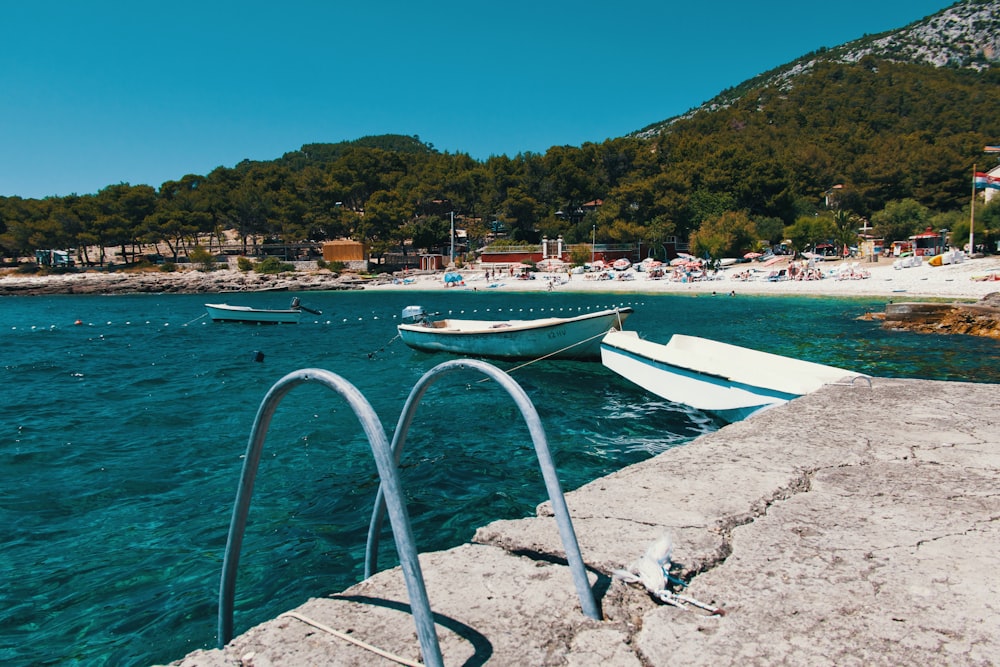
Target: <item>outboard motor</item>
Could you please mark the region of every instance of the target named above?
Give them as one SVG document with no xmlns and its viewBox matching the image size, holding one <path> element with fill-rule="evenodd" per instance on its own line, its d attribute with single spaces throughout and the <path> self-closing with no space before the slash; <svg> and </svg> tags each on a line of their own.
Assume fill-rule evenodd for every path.
<svg viewBox="0 0 1000 667">
<path fill-rule="evenodd" d="M 419 324 L 426 323 L 428 319 L 428 315 L 424 307 L 415 305 L 405 307 L 402 312 L 402 322 L 405 324 Z"/>
<path fill-rule="evenodd" d="M 317 315 L 322 315 L 322 311 L 312 309 L 308 307 L 301 305 L 299 297 L 293 297 L 290 306 L 290 310 L 301 310 Z"/>
</svg>

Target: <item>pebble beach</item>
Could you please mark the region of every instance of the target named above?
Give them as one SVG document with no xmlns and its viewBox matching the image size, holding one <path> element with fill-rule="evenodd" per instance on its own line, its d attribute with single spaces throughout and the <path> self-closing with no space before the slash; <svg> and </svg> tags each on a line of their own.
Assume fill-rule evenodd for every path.
<svg viewBox="0 0 1000 667">
<path fill-rule="evenodd" d="M 301 291 L 357 289 L 383 290 L 556 291 L 624 293 L 707 294 L 777 296 L 800 295 L 848 297 L 877 297 L 889 300 L 938 299 L 973 301 L 1000 290 L 1000 281 L 986 278 L 1000 276 L 1000 257 L 991 256 L 938 267 L 924 263 L 916 267 L 896 268 L 891 260 L 876 262 L 824 262 L 819 266 L 823 279 L 767 281 L 767 272 L 787 268 L 788 261 L 764 268 L 754 264 L 738 264 L 719 271 L 715 279 L 683 282 L 667 278 L 651 279 L 643 272 L 613 273 L 615 279 L 597 279 L 598 274 L 581 274 L 536 272 L 533 279 L 519 279 L 500 269 L 490 269 L 491 278 L 487 279 L 487 266 L 461 269 L 464 284 L 445 287 L 442 272 L 417 272 L 401 276 L 381 276 L 370 278 L 348 273 L 340 275 L 324 270 L 306 270 L 276 275 L 265 275 L 228 269 L 206 272 L 188 270 L 169 273 L 157 272 L 88 272 L 39 276 L 27 276 L 8 272 L 0 274 L 0 296 L 101 293 L 217 293 L 274 290 Z M 743 280 L 736 278 L 750 268 L 756 268 L 755 279 Z"/>
<path fill-rule="evenodd" d="M 372 284 L 371 289 L 453 289 L 533 291 L 547 291 L 551 283 L 554 291 L 588 291 L 629 293 L 770 295 L 777 296 L 802 295 L 848 297 L 883 297 L 887 299 L 934 298 L 957 300 L 977 300 L 988 294 L 1000 291 L 1000 281 L 980 279 L 1000 270 L 1000 256 L 967 260 L 958 264 L 933 267 L 924 262 L 921 266 L 896 269 L 891 261 L 858 264 L 856 273 L 868 274 L 866 278 L 842 279 L 827 277 L 817 280 L 784 280 L 771 282 L 762 277 L 754 280 L 733 279 L 752 264 L 739 264 L 720 271 L 716 280 L 681 282 L 667 278 L 649 279 L 641 272 L 634 272 L 633 280 L 617 279 L 605 280 L 593 279 L 594 274 L 574 274 L 537 272 L 533 281 L 504 277 L 487 281 L 482 270 L 466 272 L 465 286 L 444 288 L 440 276 L 416 276 L 410 284 Z M 822 266 L 824 274 L 840 272 L 842 266 L 854 262 L 829 262 Z M 767 267 L 773 271 L 787 267 L 788 262 Z"/>
</svg>

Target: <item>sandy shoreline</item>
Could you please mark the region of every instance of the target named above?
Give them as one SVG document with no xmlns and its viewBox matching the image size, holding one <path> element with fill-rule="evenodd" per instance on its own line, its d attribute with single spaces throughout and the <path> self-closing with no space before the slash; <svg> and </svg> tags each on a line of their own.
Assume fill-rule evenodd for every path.
<svg viewBox="0 0 1000 667">
<path fill-rule="evenodd" d="M 545 291 L 553 284 L 552 291 L 663 294 L 802 295 L 844 297 L 875 297 L 895 300 L 920 299 L 977 300 L 988 294 L 1000 291 L 1000 282 L 973 280 L 1000 269 L 1000 257 L 987 257 L 939 267 L 921 266 L 896 269 L 891 261 L 859 264 L 858 268 L 870 276 L 863 279 L 838 279 L 831 277 L 807 281 L 787 280 L 772 283 L 762 278 L 748 281 L 733 279 L 735 275 L 751 266 L 762 272 L 761 265 L 742 264 L 721 271 L 719 280 L 684 283 L 667 279 L 651 280 L 643 272 L 635 273 L 635 280 L 594 280 L 591 275 L 573 275 L 538 272 L 534 280 L 520 280 L 506 276 L 487 282 L 483 268 L 462 270 L 464 286 L 444 287 L 441 274 L 416 274 L 404 281 L 387 278 L 363 279 L 351 275 L 337 276 L 326 271 L 302 272 L 273 276 L 227 270 L 204 273 L 198 271 L 131 273 L 89 273 L 43 276 L 21 276 L 10 273 L 0 276 L 0 296 L 23 296 L 44 294 L 213 293 L 270 290 L 304 291 L 353 289 L 386 290 Z M 824 275 L 834 272 L 844 263 L 830 262 L 821 265 Z M 768 269 L 783 269 L 788 264 L 782 263 Z"/>
</svg>

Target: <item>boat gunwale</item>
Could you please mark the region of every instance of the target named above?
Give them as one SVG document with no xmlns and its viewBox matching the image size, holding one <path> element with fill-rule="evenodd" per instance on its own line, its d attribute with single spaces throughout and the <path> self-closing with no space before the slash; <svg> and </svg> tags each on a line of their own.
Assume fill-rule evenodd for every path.
<svg viewBox="0 0 1000 667">
<path fill-rule="evenodd" d="M 256 308 L 249 306 L 244 306 L 225 304 L 211 304 L 207 303 L 203 305 L 207 308 L 213 308 L 223 312 L 242 313 L 290 314 L 299 314 L 303 311 L 300 309 L 266 309 Z"/>
<path fill-rule="evenodd" d="M 448 318 L 437 322 L 457 321 L 462 322 L 478 322 L 497 325 L 510 324 L 506 326 L 496 326 L 489 328 L 467 329 L 460 329 L 404 323 L 397 325 L 397 330 L 418 333 L 426 333 L 430 335 L 446 335 L 451 336 L 472 335 L 491 336 L 497 334 L 528 331 L 542 331 L 553 327 L 582 322 L 589 320 L 620 315 L 624 313 L 626 317 L 635 311 L 630 307 L 623 307 L 595 312 L 567 318 L 549 317 L 532 320 L 462 320 L 458 318 Z"/>
</svg>

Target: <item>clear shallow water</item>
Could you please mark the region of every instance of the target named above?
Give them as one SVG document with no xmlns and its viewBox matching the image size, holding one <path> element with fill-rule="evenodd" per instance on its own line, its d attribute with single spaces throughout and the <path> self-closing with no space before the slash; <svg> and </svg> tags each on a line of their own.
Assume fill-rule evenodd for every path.
<svg viewBox="0 0 1000 667">
<path fill-rule="evenodd" d="M 202 317 L 205 300 L 284 308 L 289 294 L 29 297 L 0 299 L 0 522 L 6 539 L 0 553 L 0 660 L 5 664 L 147 664 L 177 659 L 189 651 L 215 645 L 216 599 L 226 533 L 252 419 L 267 389 L 284 374 L 303 367 L 327 368 L 355 384 L 377 410 L 389 437 L 411 387 L 425 371 L 451 357 L 413 352 L 393 338 L 400 309 L 416 302 L 432 311 L 487 318 L 530 317 L 631 304 L 637 309 L 627 326 L 660 343 L 676 332 L 698 335 L 885 376 L 1000 382 L 1000 349 L 994 340 L 888 332 L 855 317 L 883 306 L 879 301 L 757 297 L 475 293 L 455 291 L 302 293 L 302 303 L 325 312 L 296 326 L 265 327 L 213 324 Z M 335 592 L 361 580 L 367 520 L 378 481 L 368 444 L 348 406 L 327 390 L 306 385 L 286 396 L 272 423 L 255 491 L 237 588 L 237 633 L 315 596 Z M 472 376 L 450 375 L 429 389 L 407 440 L 402 477 L 418 547 L 425 552 L 467 542 L 476 528 L 494 519 L 526 517 L 546 496 L 529 438 L 515 407 L 501 390 Z M 717 428 L 706 416 L 652 397 L 593 363 L 544 361 L 514 372 L 541 414 L 564 488 L 568 490 Z M 385 538 L 380 566 L 395 564 L 391 538 Z M 255 350 L 266 355 L 263 363 L 252 362 Z"/>
</svg>

